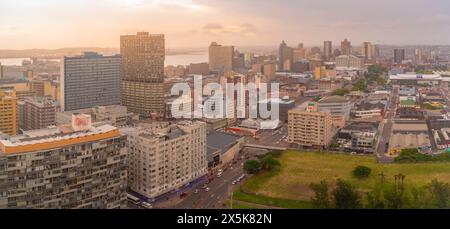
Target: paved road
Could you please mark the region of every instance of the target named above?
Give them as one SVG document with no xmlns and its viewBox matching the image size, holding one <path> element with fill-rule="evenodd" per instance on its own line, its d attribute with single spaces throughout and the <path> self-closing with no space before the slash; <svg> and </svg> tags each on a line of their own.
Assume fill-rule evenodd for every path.
<svg viewBox="0 0 450 229">
<path fill-rule="evenodd" d="M 242 181 L 238 184 L 232 186 L 232 182 L 244 173 L 243 167 L 241 165 L 245 160 L 238 160 L 238 162 L 232 166 L 233 169 L 229 168 L 225 171 L 223 173 L 222 177 L 218 178 L 217 177 L 207 186 L 211 189 L 207 192 L 200 187 L 203 185 L 199 185 L 193 188 L 188 192 L 188 196 L 184 198 L 181 202 L 173 208 L 180 209 L 215 209 L 226 208 L 225 202 L 229 197 L 233 189 L 243 182 Z M 194 191 L 195 189 L 199 189 L 199 193 L 195 194 Z"/>
<path fill-rule="evenodd" d="M 383 121 L 383 126 L 378 144 L 377 151 L 378 157 L 380 161 L 390 161 L 390 159 L 385 156 L 386 151 L 387 153 L 388 147 L 386 147 L 386 146 L 389 141 L 391 135 L 393 123 L 393 121 L 392 121 L 395 116 L 398 102 L 398 95 L 399 89 L 398 87 L 394 87 L 392 96 L 391 96 L 386 113 L 385 114 L 385 118 Z"/>
</svg>

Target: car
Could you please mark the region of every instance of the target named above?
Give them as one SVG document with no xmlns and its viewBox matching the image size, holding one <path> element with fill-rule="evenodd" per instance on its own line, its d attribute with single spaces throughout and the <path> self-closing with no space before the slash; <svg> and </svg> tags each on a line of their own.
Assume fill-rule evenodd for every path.
<svg viewBox="0 0 450 229">
<path fill-rule="evenodd" d="M 223 169 L 219 169 L 218 172 L 218 173 L 222 173 L 223 171 Z"/>
<path fill-rule="evenodd" d="M 195 189 L 194 192 L 194 194 L 198 194 L 199 193 L 199 189 Z"/>
<path fill-rule="evenodd" d="M 234 181 L 233 180 L 232 185 L 234 185 L 238 182 Z"/>
<path fill-rule="evenodd" d="M 202 189 L 204 189 L 208 188 L 207 184 L 204 184 L 202 187 Z"/>
<path fill-rule="evenodd" d="M 141 205 L 143 207 L 147 209 L 152 209 L 153 207 L 150 203 L 146 202 L 142 202 Z"/>
<path fill-rule="evenodd" d="M 208 186 L 205 190 L 205 192 L 209 192 L 210 190 L 210 188 Z"/>
<path fill-rule="evenodd" d="M 223 175 L 222 174 L 220 171 L 217 175 L 218 179 L 219 178 Z"/>
</svg>

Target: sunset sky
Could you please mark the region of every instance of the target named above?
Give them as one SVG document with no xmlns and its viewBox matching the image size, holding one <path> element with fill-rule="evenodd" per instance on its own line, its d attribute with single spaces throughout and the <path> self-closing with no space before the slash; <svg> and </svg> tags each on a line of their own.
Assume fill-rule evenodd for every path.
<svg viewBox="0 0 450 229">
<path fill-rule="evenodd" d="M 450 1 L 445 0 L 300 0 L 0 0 L 0 49 L 54 48 L 87 46 L 108 47 L 119 47 L 119 35 L 134 34 L 138 31 L 166 34 L 166 43 L 168 48 L 187 47 L 207 47 L 211 41 L 239 46 L 256 45 L 278 45 L 283 38 L 291 47 L 302 41 L 307 46 L 322 44 L 323 40 L 332 40 L 335 44 L 345 38 L 349 38 L 353 44 L 358 45 L 364 41 L 385 44 L 450 44 Z"/>
</svg>

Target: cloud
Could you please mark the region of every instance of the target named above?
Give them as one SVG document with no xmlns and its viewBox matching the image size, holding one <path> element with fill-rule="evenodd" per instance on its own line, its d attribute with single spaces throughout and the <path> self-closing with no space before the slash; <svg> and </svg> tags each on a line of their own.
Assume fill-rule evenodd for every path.
<svg viewBox="0 0 450 229">
<path fill-rule="evenodd" d="M 138 10 L 157 9 L 155 10 L 166 9 L 172 10 L 179 9 L 195 11 L 205 11 L 208 7 L 194 2 L 191 0 L 115 0 L 117 6 L 122 7 L 130 8 Z"/>
<path fill-rule="evenodd" d="M 207 24 L 203 27 L 203 31 L 209 34 L 217 35 L 232 34 L 249 35 L 253 35 L 257 32 L 256 31 L 255 27 L 251 24 L 245 23 L 246 24 L 236 25 L 225 25 L 214 23 L 209 23 L 211 24 Z"/>
</svg>

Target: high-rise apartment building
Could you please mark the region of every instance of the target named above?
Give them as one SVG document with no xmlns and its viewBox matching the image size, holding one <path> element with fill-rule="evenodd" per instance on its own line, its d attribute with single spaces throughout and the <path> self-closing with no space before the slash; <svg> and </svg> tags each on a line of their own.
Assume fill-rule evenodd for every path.
<svg viewBox="0 0 450 229">
<path fill-rule="evenodd" d="M 82 55 L 77 56 L 65 57 L 62 64 L 61 95 L 61 106 L 63 110 L 68 111 L 93 107 L 97 106 L 101 106 L 121 104 L 121 82 L 122 76 L 121 63 L 121 59 L 120 55 L 108 56 L 104 56 L 94 52 L 87 52 Z"/>
<path fill-rule="evenodd" d="M 130 112 L 138 113 L 144 115 L 148 115 L 152 113 L 163 113 L 165 109 L 164 92 L 165 92 L 164 79 L 165 43 L 165 39 L 163 34 L 150 34 L 147 32 L 138 32 L 137 35 L 129 35 L 121 36 L 120 46 L 120 50 L 122 57 L 123 83 L 122 94 L 123 105 L 127 107 Z"/>
<path fill-rule="evenodd" d="M 405 49 L 394 49 L 394 63 L 397 64 L 401 64 L 405 59 Z"/>
<path fill-rule="evenodd" d="M 363 42 L 362 47 L 362 55 L 364 56 L 365 62 L 369 62 L 373 61 L 374 57 L 374 46 L 369 42 Z"/>
<path fill-rule="evenodd" d="M 162 195 L 182 187 L 206 175 L 208 165 L 207 160 L 206 123 L 201 122 L 183 121 L 173 124 L 164 123 L 150 124 L 142 124 L 142 126 L 130 128 L 121 129 L 122 133 L 128 135 L 127 146 L 129 155 L 128 160 L 128 185 L 131 190 L 145 197 L 150 201 L 156 199 Z"/>
<path fill-rule="evenodd" d="M 56 124 L 56 112 L 60 112 L 60 107 L 58 102 L 54 100 L 50 97 L 27 97 L 24 101 L 22 110 L 23 114 L 21 116 L 23 120 L 20 124 L 21 129 L 26 130 L 30 130 L 43 129 Z"/>
<path fill-rule="evenodd" d="M 117 128 L 107 125 L 94 127 L 90 125 L 90 118 L 79 114 L 73 118 L 72 125 L 23 132 L 23 135 L 0 140 L 0 208 L 48 208 L 57 209 L 92 208 L 99 209 L 122 208 L 126 206 L 126 189 L 127 175 L 125 142 L 126 136 L 121 135 Z"/>
<path fill-rule="evenodd" d="M 349 42 L 346 38 L 345 40 L 341 42 L 341 55 L 351 55 L 352 53 L 352 49 L 350 41 Z"/>
<path fill-rule="evenodd" d="M 319 112 L 318 108 L 316 103 L 311 102 L 306 107 L 289 110 L 288 119 L 288 143 L 295 144 L 300 146 L 309 147 L 325 147 L 329 145 L 332 139 L 333 134 L 331 113 L 327 112 Z"/>
<path fill-rule="evenodd" d="M 279 48 L 279 57 L 278 70 L 283 71 L 290 71 L 293 63 L 293 49 L 286 44 L 284 40 L 283 40 Z"/>
<path fill-rule="evenodd" d="M 210 71 L 212 71 L 217 72 L 222 74 L 228 71 L 232 71 L 233 69 L 234 50 L 234 46 L 223 46 L 213 41 L 209 47 L 209 67 Z"/>
<path fill-rule="evenodd" d="M 328 61 L 331 59 L 333 51 L 332 48 L 332 41 L 324 41 L 324 45 L 323 54 L 325 60 Z"/>
<path fill-rule="evenodd" d="M 416 50 L 415 48 L 415 53 L 414 58 L 416 63 L 423 63 L 424 56 L 423 54 L 423 50 L 421 48 L 417 48 Z"/>
<path fill-rule="evenodd" d="M 14 89 L 6 87 L 4 88 L 0 88 L 0 132 L 5 134 L 12 135 L 16 135 L 18 132 L 18 118 L 19 120 L 17 109 L 17 99 L 16 94 Z"/>
</svg>

